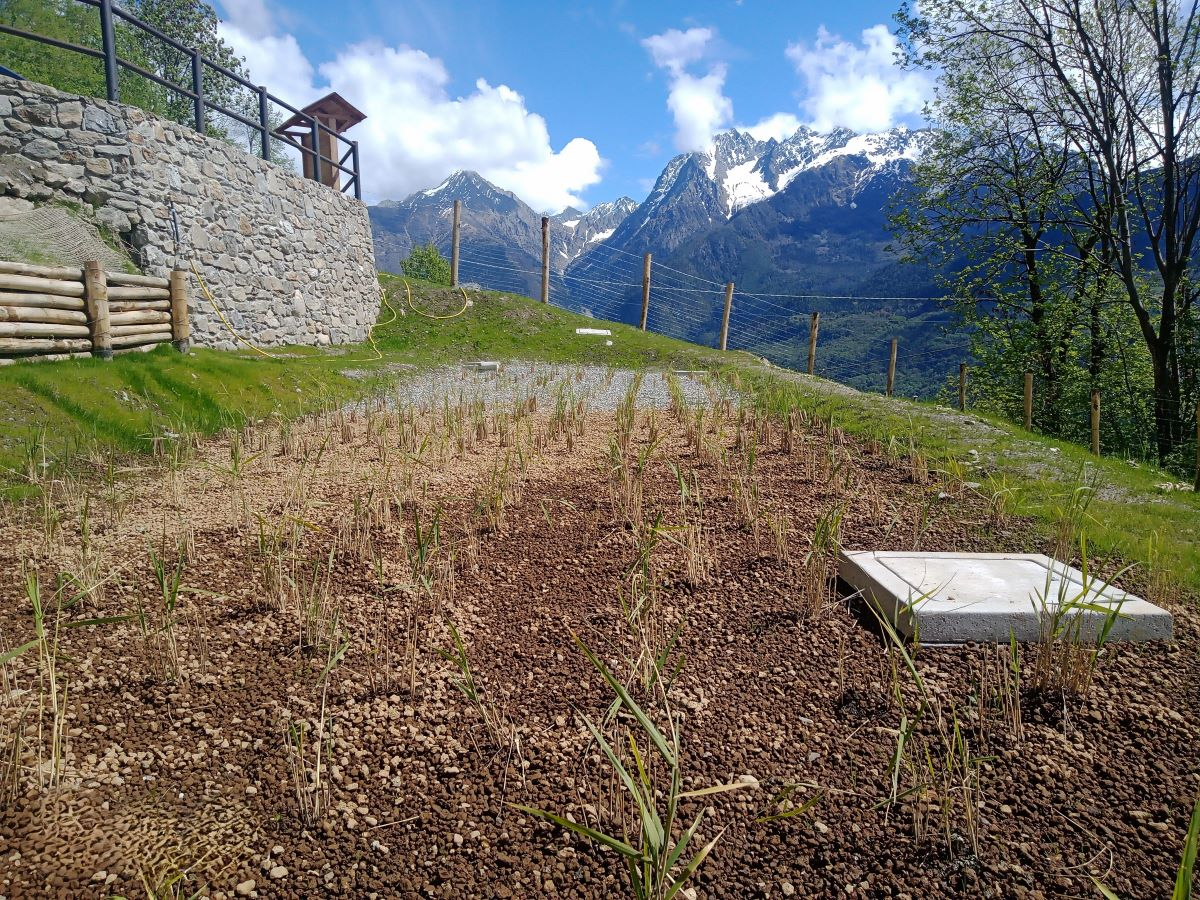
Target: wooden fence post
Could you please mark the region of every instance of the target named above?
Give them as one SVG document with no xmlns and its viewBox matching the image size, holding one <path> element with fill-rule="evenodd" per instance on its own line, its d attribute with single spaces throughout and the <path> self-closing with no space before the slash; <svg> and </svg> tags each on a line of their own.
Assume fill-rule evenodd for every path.
<svg viewBox="0 0 1200 900">
<path fill-rule="evenodd" d="M 451 287 L 457 286 L 459 279 L 460 231 L 461 201 L 456 199 L 453 204 L 452 221 L 451 275 Z"/>
<path fill-rule="evenodd" d="M 890 342 L 890 349 L 888 369 L 886 385 L 886 396 L 892 397 L 894 392 L 895 375 L 897 358 L 898 342 L 898 338 L 892 338 Z"/>
<path fill-rule="evenodd" d="M 648 314 L 650 295 L 651 263 L 652 257 L 650 253 L 646 253 L 644 257 L 642 284 L 642 305 L 640 325 L 642 331 L 647 331 Z"/>
<path fill-rule="evenodd" d="M 90 261 L 85 264 L 84 273 L 85 301 L 92 347 L 92 356 L 104 359 L 111 359 L 113 355 L 106 274 L 98 261 Z"/>
<path fill-rule="evenodd" d="M 187 353 L 190 345 L 190 324 L 188 316 L 188 290 L 187 271 L 180 269 L 175 269 L 170 274 L 169 288 L 170 292 L 170 301 L 172 344 L 179 353 Z"/>
<path fill-rule="evenodd" d="M 727 343 L 729 324 L 734 287 L 734 282 L 729 282 L 726 286 L 725 298 L 720 340 L 720 349 L 724 352 L 727 348 Z"/>
<path fill-rule="evenodd" d="M 1100 392 L 1097 390 L 1093 390 L 1091 396 L 1091 449 L 1094 455 L 1100 455 Z"/>
<path fill-rule="evenodd" d="M 1200 494 L 1200 398 L 1198 396 L 1196 406 L 1196 472 L 1194 486 L 1194 491 Z"/>
<path fill-rule="evenodd" d="M 1027 430 L 1032 430 L 1033 390 L 1033 373 L 1028 371 L 1024 373 L 1024 428 Z"/>
<path fill-rule="evenodd" d="M 959 395 L 958 400 L 959 410 L 965 412 L 966 410 L 967 384 L 967 363 L 960 363 L 959 370 Z"/>
<path fill-rule="evenodd" d="M 810 330 L 809 345 L 807 365 L 807 375 L 814 375 L 815 368 L 816 348 L 819 328 L 820 316 L 820 312 L 812 312 L 810 322 Z"/>
<path fill-rule="evenodd" d="M 549 239 L 549 218 L 543 215 L 541 222 L 542 259 L 541 280 L 541 302 L 545 304 L 549 302 L 549 254 L 550 250 Z"/>
</svg>

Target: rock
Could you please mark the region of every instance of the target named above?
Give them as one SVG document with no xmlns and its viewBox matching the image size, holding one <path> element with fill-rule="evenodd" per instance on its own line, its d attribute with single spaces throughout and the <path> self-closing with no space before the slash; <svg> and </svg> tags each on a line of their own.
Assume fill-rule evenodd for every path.
<svg viewBox="0 0 1200 900">
<path fill-rule="evenodd" d="M 270 869 L 269 875 L 273 879 L 282 879 L 288 875 L 288 870 L 285 866 L 277 865 Z"/>
<path fill-rule="evenodd" d="M 795 887 L 790 882 L 784 881 L 779 885 L 784 896 L 792 896 L 795 892 Z"/>
<path fill-rule="evenodd" d="M 242 896 L 249 896 L 254 892 L 256 885 L 255 879 L 248 879 L 239 883 L 238 883 L 235 890 L 237 895 Z"/>
</svg>

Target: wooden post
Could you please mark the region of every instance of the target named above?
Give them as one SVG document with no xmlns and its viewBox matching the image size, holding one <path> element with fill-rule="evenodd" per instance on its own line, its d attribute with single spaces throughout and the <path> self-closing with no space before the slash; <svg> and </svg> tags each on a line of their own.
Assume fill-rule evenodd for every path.
<svg viewBox="0 0 1200 900">
<path fill-rule="evenodd" d="M 1196 406 L 1196 473 L 1194 485 L 1194 491 L 1200 494 L 1200 398 L 1198 396 Z"/>
<path fill-rule="evenodd" d="M 1091 396 L 1091 449 L 1094 455 L 1100 455 L 1100 392 L 1097 390 L 1093 390 Z"/>
<path fill-rule="evenodd" d="M 720 349 L 724 352 L 727 348 L 727 343 L 732 301 L 734 289 L 734 282 L 729 282 L 726 287 L 724 307 L 720 339 Z"/>
<path fill-rule="evenodd" d="M 187 353 L 190 345 L 190 324 L 188 316 L 188 291 L 187 272 L 181 269 L 175 269 L 170 274 L 170 301 L 172 344 L 179 353 Z"/>
<path fill-rule="evenodd" d="M 807 366 L 807 375 L 814 375 L 815 367 L 816 347 L 819 328 L 820 312 L 812 312 L 810 322 L 810 331 L 809 346 Z"/>
<path fill-rule="evenodd" d="M 456 199 L 453 204 L 452 221 L 451 276 L 451 287 L 457 286 L 459 278 L 460 232 L 461 201 Z"/>
<path fill-rule="evenodd" d="M 550 250 L 549 239 L 549 218 L 544 215 L 541 219 L 542 265 L 541 274 L 542 278 L 541 285 L 541 303 L 548 303 L 549 299 L 549 254 Z"/>
<path fill-rule="evenodd" d="M 959 410 L 965 412 L 966 408 L 967 384 L 967 363 L 960 363 L 959 372 L 959 396 L 958 400 Z"/>
<path fill-rule="evenodd" d="M 1024 428 L 1027 430 L 1032 430 L 1033 390 L 1033 372 L 1024 372 Z"/>
<path fill-rule="evenodd" d="M 895 375 L 897 358 L 898 342 L 898 338 L 892 338 L 890 342 L 890 349 L 888 369 L 886 385 L 886 396 L 892 397 L 894 392 Z"/>
<path fill-rule="evenodd" d="M 644 257 L 642 284 L 642 307 L 640 324 L 641 330 L 647 331 L 648 314 L 650 295 L 651 261 L 652 258 L 650 253 L 646 253 Z"/>
<path fill-rule="evenodd" d="M 84 286 L 85 302 L 93 356 L 104 359 L 111 359 L 113 354 L 105 272 L 98 261 L 88 261 L 84 268 Z"/>
</svg>

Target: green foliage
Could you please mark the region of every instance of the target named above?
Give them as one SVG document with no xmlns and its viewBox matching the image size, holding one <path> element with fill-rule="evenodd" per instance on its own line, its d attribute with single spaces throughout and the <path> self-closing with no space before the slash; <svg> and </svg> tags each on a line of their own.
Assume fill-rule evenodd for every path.
<svg viewBox="0 0 1200 900">
<path fill-rule="evenodd" d="M 0 61 L 27 79 L 52 86 L 69 93 L 97 97 L 107 96 L 103 61 L 13 36 L 0 35 Z M 246 78 L 244 60 L 219 36 L 217 14 L 205 0 L 129 0 L 123 5 L 133 14 L 185 46 L 198 49 L 206 58 Z M 71 0 L 0 0 L 0 21 L 34 33 L 100 50 L 101 46 L 98 10 Z M 118 18 L 113 24 L 120 57 L 167 80 L 190 88 L 192 79 L 191 56 Z M 194 103 L 187 95 L 169 90 L 123 67 L 118 72 L 121 102 L 139 107 L 171 121 L 190 126 L 194 121 Z M 259 117 L 258 95 L 208 67 L 204 68 L 204 91 L 206 100 L 252 119 Z M 207 133 L 212 137 L 229 140 L 258 155 L 261 145 L 261 131 L 211 110 L 207 112 Z M 294 164 L 279 142 L 272 142 L 272 161 L 290 168 Z M 272 108 L 269 117 L 272 129 L 282 123 L 283 116 Z"/>
<path fill-rule="evenodd" d="M 442 257 L 437 247 L 431 243 L 413 247 L 408 257 L 400 263 L 405 276 L 430 282 L 434 284 L 450 286 L 451 280 L 450 263 Z"/>
</svg>

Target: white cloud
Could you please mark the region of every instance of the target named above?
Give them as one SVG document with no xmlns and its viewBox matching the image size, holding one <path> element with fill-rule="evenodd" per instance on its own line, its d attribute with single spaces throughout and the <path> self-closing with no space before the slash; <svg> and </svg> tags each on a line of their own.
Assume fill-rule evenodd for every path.
<svg viewBox="0 0 1200 900">
<path fill-rule="evenodd" d="M 738 129 L 748 133 L 757 140 L 764 141 L 771 138 L 781 141 L 795 134 L 802 124 L 798 117 L 790 113 L 777 113 L 765 118 L 756 124 L 748 126 L 742 126 Z"/>
<path fill-rule="evenodd" d="M 823 25 L 819 28 L 816 42 L 812 46 L 799 42 L 788 45 L 786 54 L 805 83 L 806 95 L 802 105 L 815 129 L 822 131 L 841 126 L 858 131 L 876 131 L 886 129 L 905 119 L 919 115 L 932 90 L 932 80 L 926 73 L 904 71 L 894 63 L 898 43 L 885 25 L 879 24 L 863 30 L 860 44 L 854 44 L 830 33 Z"/>
<path fill-rule="evenodd" d="M 667 103 L 675 122 L 675 146 L 682 151 L 707 150 L 711 146 L 713 135 L 729 124 L 733 115 L 732 101 L 723 94 L 726 74 L 725 64 L 714 63 L 709 66 L 706 74 L 697 76 L 688 72 L 687 67 L 705 59 L 716 32 L 709 28 L 691 28 L 685 31 L 674 29 L 643 39 L 642 44 L 649 52 L 656 66 L 667 71 L 670 83 Z"/>
<path fill-rule="evenodd" d="M 715 35 L 714 29 L 697 27 L 682 31 L 671 29 L 661 34 L 645 38 L 641 43 L 649 51 L 656 66 L 667 69 L 673 74 L 679 74 L 684 67 L 703 58 L 707 46 Z"/>
<path fill-rule="evenodd" d="M 271 92 L 298 106 L 334 89 L 368 116 L 347 135 L 359 141 L 365 195 L 368 199 L 399 198 L 435 185 L 456 169 L 471 169 L 540 210 L 560 209 L 566 206 L 587 207 L 578 194 L 599 181 L 604 162 L 592 141 L 577 136 L 555 152 L 543 117 L 528 110 L 523 97 L 511 88 L 478 80 L 473 91 L 463 96 L 451 96 L 446 87 L 451 79 L 442 61 L 416 49 L 368 41 L 343 48 L 334 59 L 313 67 L 291 34 L 278 34 L 261 16 L 262 0 L 236 0 L 225 5 L 229 20 L 221 25 L 222 35 L 246 61 L 252 80 L 267 85 Z"/>
</svg>

